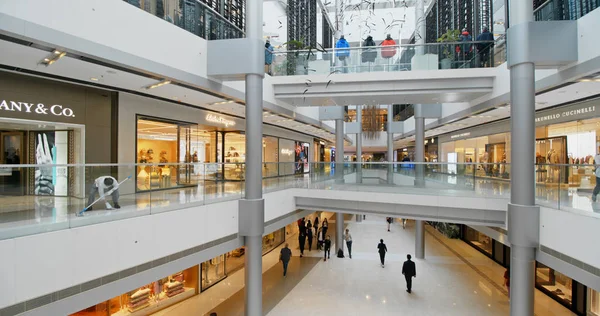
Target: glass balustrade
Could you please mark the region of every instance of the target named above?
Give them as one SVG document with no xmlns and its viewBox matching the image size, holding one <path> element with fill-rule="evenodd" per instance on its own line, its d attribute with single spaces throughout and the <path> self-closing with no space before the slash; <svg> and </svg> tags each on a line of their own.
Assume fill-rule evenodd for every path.
<svg viewBox="0 0 600 316">
<path fill-rule="evenodd" d="M 270 68 L 274 76 L 325 74 L 334 74 L 376 72 L 386 72 L 441 69 L 455 69 L 493 67 L 506 60 L 496 60 L 497 56 L 504 57 L 495 53 L 495 41 L 474 41 L 472 42 L 433 43 L 421 45 L 412 44 L 393 46 L 356 47 L 337 49 L 311 49 L 273 52 L 273 63 Z"/>
<path fill-rule="evenodd" d="M 177 164 L 22 165 L 0 165 L 0 239 L 10 238 L 183 209 L 215 203 L 237 200 L 244 197 L 245 181 L 245 164 L 195 163 Z M 419 164 L 411 162 L 393 163 L 343 163 L 267 162 L 263 164 L 263 189 L 265 193 L 294 188 L 441 196 L 474 197 L 509 200 L 510 195 L 511 164 L 493 163 L 425 163 Z M 600 217 L 600 202 L 592 202 L 592 193 L 596 183 L 593 165 L 548 165 L 538 164 L 536 168 L 536 198 L 538 205 Z M 418 166 L 422 169 L 426 187 L 414 187 Z M 335 181 L 337 168 L 342 168 L 343 182 Z M 118 183 L 118 190 L 110 191 L 117 186 L 113 183 Z M 106 193 L 104 198 L 99 195 L 101 191 Z M 229 174 L 223 178 L 224 170 Z"/>
</svg>

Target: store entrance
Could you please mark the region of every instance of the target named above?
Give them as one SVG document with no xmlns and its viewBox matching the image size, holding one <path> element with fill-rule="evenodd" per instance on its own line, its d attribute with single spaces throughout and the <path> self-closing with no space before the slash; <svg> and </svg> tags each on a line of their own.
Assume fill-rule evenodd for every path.
<svg viewBox="0 0 600 316">
<path fill-rule="evenodd" d="M 25 132 L 21 131 L 0 131 L 0 156 L 1 164 L 10 165 L 18 165 L 24 163 L 22 162 L 25 152 Z M 25 176 L 23 168 L 13 167 L 0 168 L 0 195 L 13 195 L 17 196 L 24 195 L 25 191 Z"/>
</svg>

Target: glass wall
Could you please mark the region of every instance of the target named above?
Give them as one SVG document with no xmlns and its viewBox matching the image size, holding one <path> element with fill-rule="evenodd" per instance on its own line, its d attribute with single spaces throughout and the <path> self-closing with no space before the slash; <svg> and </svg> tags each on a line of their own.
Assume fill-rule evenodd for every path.
<svg viewBox="0 0 600 316">
<path fill-rule="evenodd" d="M 571 307 L 573 299 L 573 280 L 570 278 L 538 262 L 536 264 L 536 283 L 537 287 L 542 289 L 548 294 L 565 305 Z"/>
<path fill-rule="evenodd" d="M 202 276 L 201 286 L 202 292 L 213 285 L 224 279 L 230 274 L 240 269 L 244 266 L 245 247 L 242 247 L 218 256 L 201 264 Z M 263 255 L 269 252 L 277 247 L 285 241 L 286 229 L 282 228 L 264 236 L 263 237 Z"/>
<path fill-rule="evenodd" d="M 280 163 L 279 172 L 280 175 L 293 175 L 295 172 L 295 150 L 296 150 L 294 141 L 280 138 L 279 141 Z"/>
<path fill-rule="evenodd" d="M 487 253 L 492 257 L 493 251 L 493 245 L 492 238 L 473 229 L 471 227 L 465 226 L 463 239 L 471 244 L 477 248 Z"/>
<path fill-rule="evenodd" d="M 590 288 L 588 291 L 587 301 L 588 303 L 587 311 L 588 315 L 600 315 L 600 292 L 598 292 Z"/>
<path fill-rule="evenodd" d="M 141 315 L 149 315 L 179 302 L 180 301 L 198 294 L 198 266 L 194 266 L 185 270 L 165 277 L 121 295 L 78 312 L 70 315 L 77 316 L 114 316 Z"/>
<path fill-rule="evenodd" d="M 213 40 L 220 39 L 240 38 L 244 37 L 245 21 L 245 1 L 241 0 L 227 1 L 227 5 L 223 8 L 225 17 L 217 13 L 219 9 L 220 2 L 216 1 L 208 1 L 188 0 L 123 0 L 126 2 L 179 27 L 205 39 Z M 217 8 L 211 8 L 209 4 L 216 4 Z"/>
<path fill-rule="evenodd" d="M 277 137 L 264 136 L 263 139 L 263 161 L 265 162 L 263 166 L 263 177 L 275 177 L 279 175 L 279 163 L 275 163 L 279 161 L 279 141 Z"/>
<path fill-rule="evenodd" d="M 136 147 L 138 163 L 152 165 L 138 166 L 136 178 L 138 191 L 142 191 L 177 187 L 197 184 L 206 173 L 215 172 L 203 167 L 204 162 L 214 162 L 212 154 L 216 145 L 215 140 L 215 132 L 200 128 L 198 125 L 188 123 L 162 120 L 139 116 L 137 120 L 137 140 Z M 180 163 L 198 163 L 190 165 L 181 166 Z"/>
</svg>

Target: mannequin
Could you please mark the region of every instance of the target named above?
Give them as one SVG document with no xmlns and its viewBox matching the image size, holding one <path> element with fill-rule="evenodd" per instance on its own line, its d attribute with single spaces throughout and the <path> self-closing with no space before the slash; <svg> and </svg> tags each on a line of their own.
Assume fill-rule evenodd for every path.
<svg viewBox="0 0 600 316">
<path fill-rule="evenodd" d="M 489 176 L 490 170 L 491 172 L 490 167 L 487 163 L 489 162 L 489 153 L 486 151 L 483 156 L 483 157 L 481 161 L 483 165 L 483 168 L 487 176 L 488 174 Z"/>
</svg>

